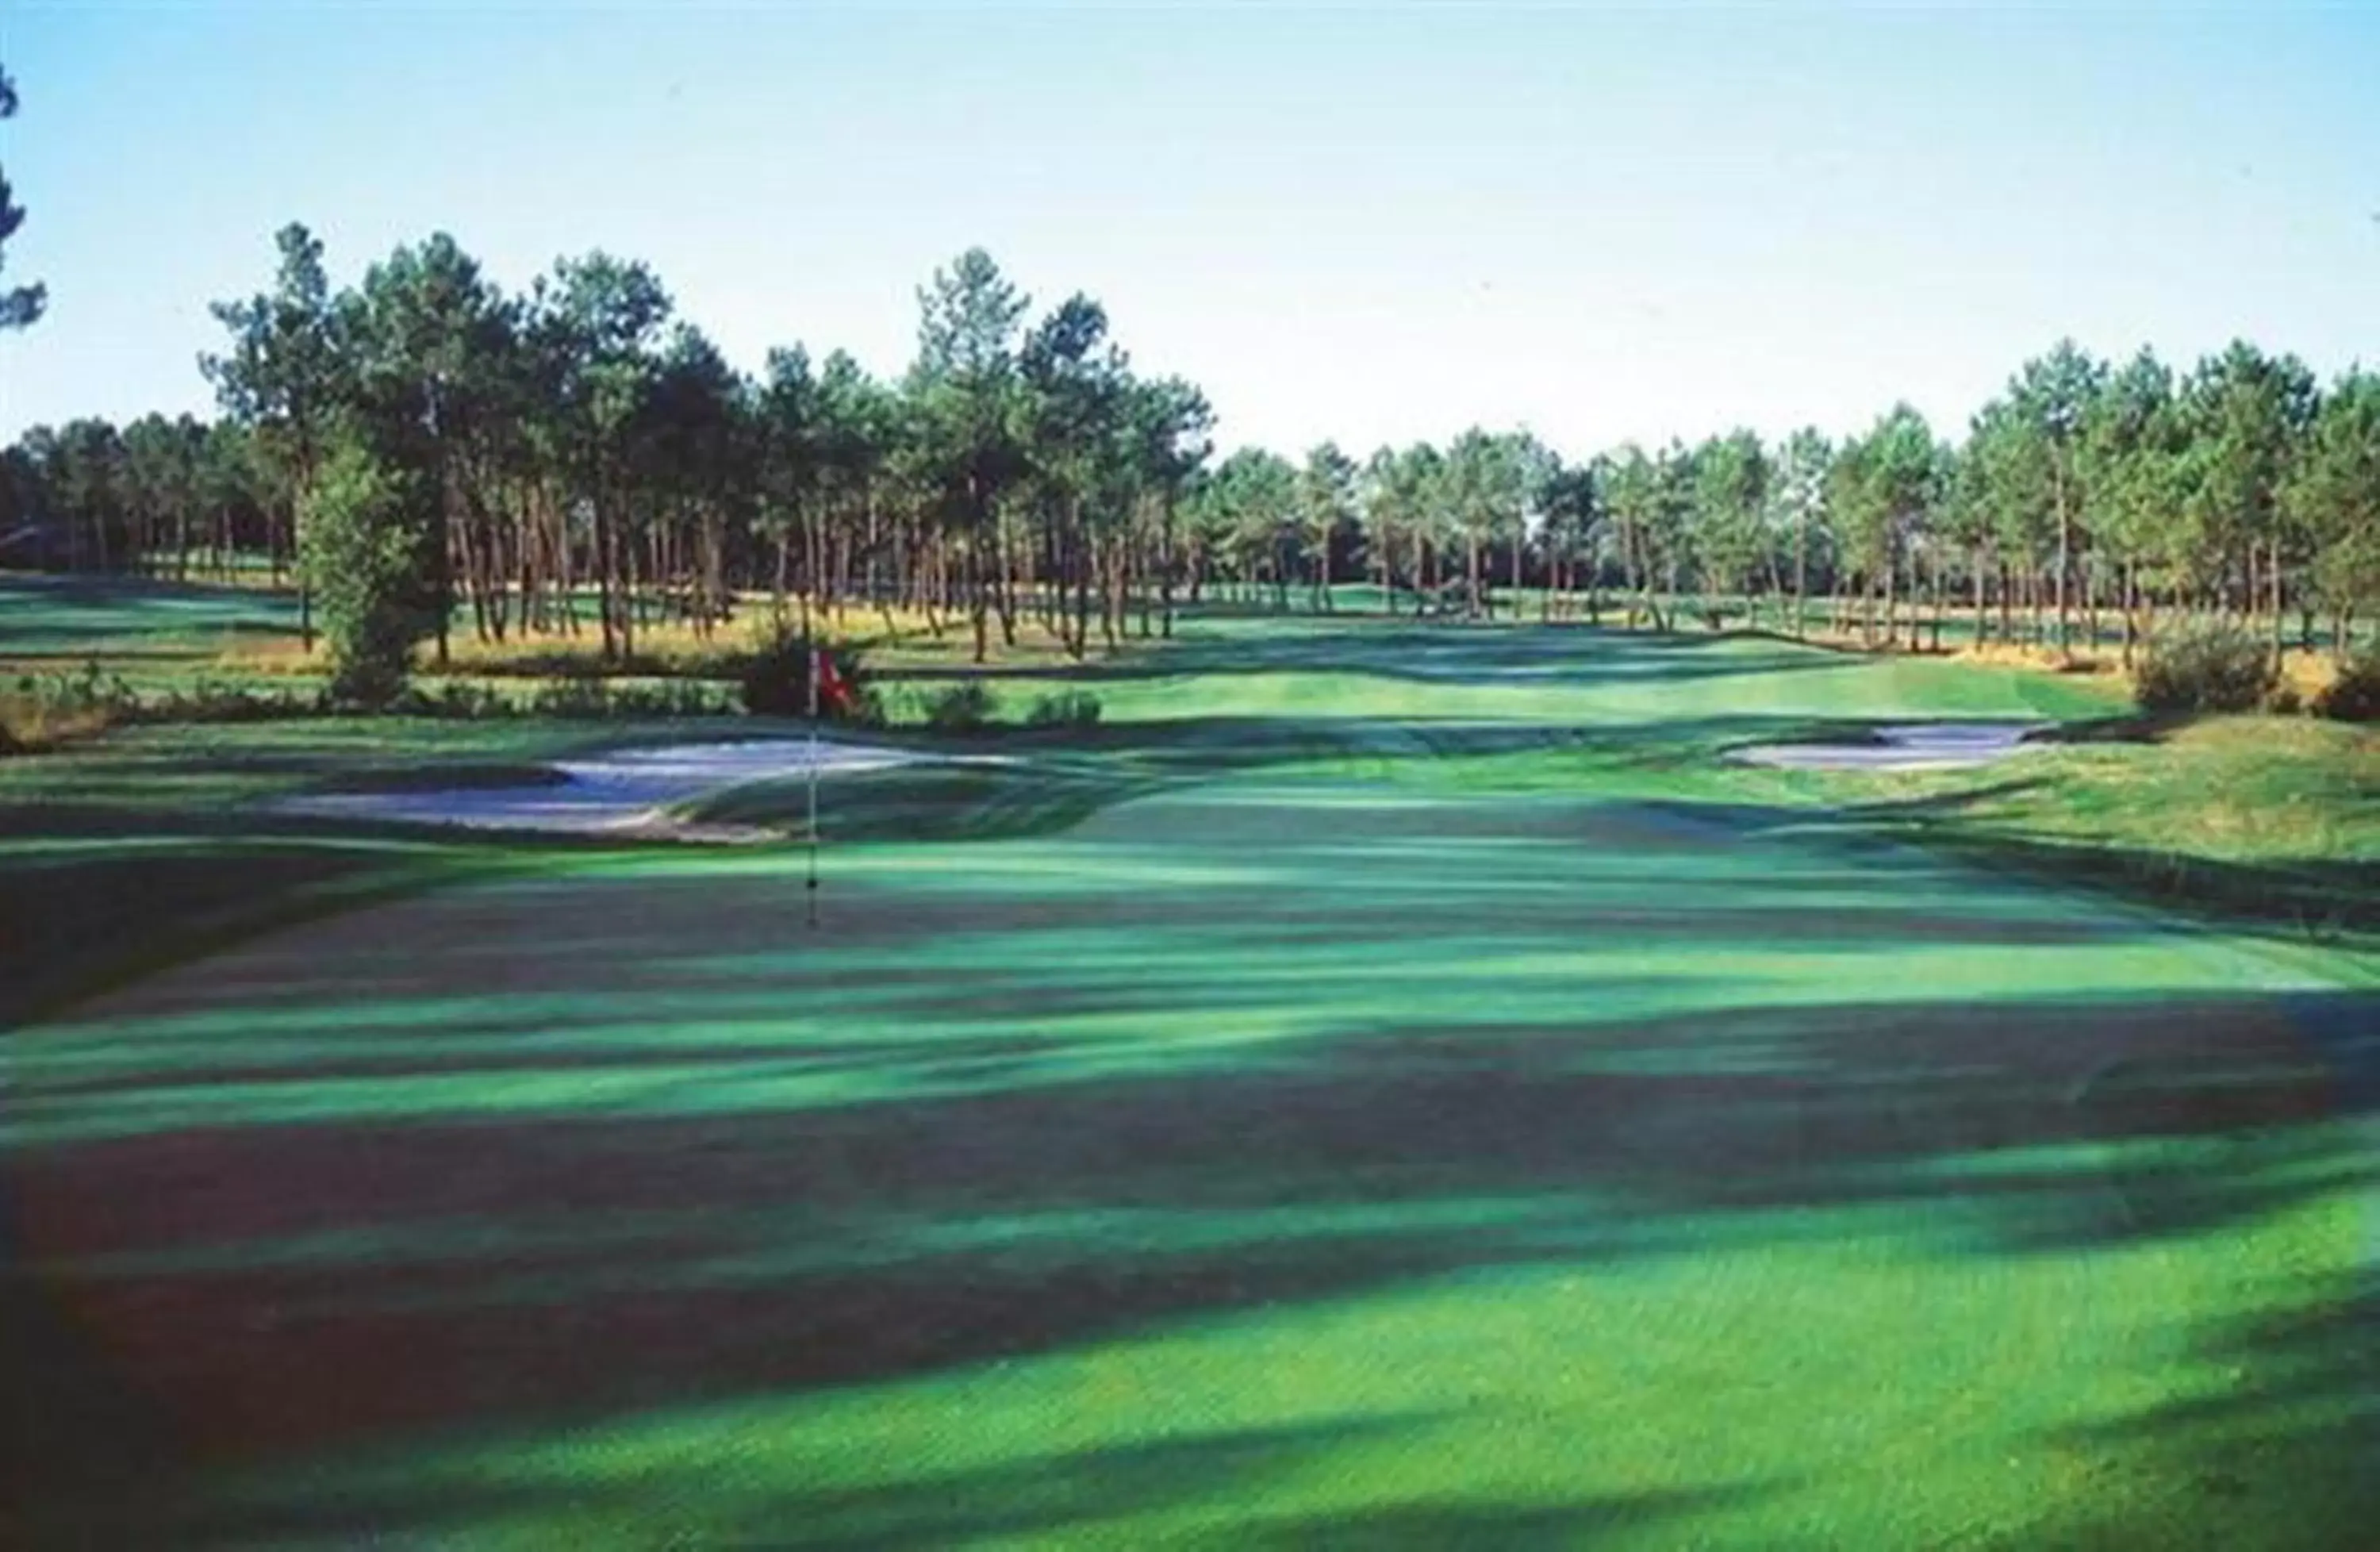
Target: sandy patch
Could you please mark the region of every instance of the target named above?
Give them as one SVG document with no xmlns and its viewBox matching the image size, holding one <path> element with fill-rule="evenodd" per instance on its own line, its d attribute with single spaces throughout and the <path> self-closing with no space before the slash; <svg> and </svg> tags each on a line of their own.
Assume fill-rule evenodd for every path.
<svg viewBox="0 0 2380 1552">
<path fill-rule="evenodd" d="M 754 827 L 686 824 L 671 818 L 667 808 L 706 794 L 750 782 L 807 774 L 814 755 L 820 772 L 848 772 L 887 768 L 925 758 L 909 751 L 823 739 L 759 739 L 682 744 L 618 750 L 551 763 L 562 780 L 552 783 L 366 793 L 306 794 L 280 800 L 276 806 L 285 812 L 469 828 L 709 841 L 750 841 L 774 838 L 776 832 Z"/>
</svg>

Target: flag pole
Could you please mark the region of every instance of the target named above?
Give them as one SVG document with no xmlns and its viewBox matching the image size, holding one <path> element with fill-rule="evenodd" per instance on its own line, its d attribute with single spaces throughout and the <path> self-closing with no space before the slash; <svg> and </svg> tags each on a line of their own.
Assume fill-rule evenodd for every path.
<svg viewBox="0 0 2380 1552">
<path fill-rule="evenodd" d="M 820 649 L 813 643 L 809 656 L 808 711 L 809 715 L 809 746 L 808 766 L 808 869 L 806 888 L 808 927 L 818 927 L 819 855 L 820 843 L 818 807 L 820 753 L 819 733 L 820 661 Z"/>
</svg>

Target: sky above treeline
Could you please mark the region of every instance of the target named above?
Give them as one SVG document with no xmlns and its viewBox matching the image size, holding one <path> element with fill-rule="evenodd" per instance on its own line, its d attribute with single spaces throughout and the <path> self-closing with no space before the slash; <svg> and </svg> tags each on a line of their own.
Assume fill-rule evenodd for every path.
<svg viewBox="0 0 2380 1552">
<path fill-rule="evenodd" d="M 195 357 L 223 338 L 206 306 L 266 285 L 278 225 L 312 225 L 341 284 L 397 244 L 445 229 L 516 288 L 563 254 L 601 249 L 651 263 L 691 319 L 749 370 L 777 344 L 845 349 L 886 375 L 911 358 L 918 283 L 960 249 L 980 243 L 1045 307 L 1079 288 L 1102 300 L 1136 366 L 1196 381 L 1215 403 L 1220 444 L 1371 446 L 1524 425 L 1567 454 L 1730 429 L 1852 430 L 1902 397 L 1954 435 L 2022 358 L 2067 334 L 2108 356 L 2148 344 L 2181 365 L 2239 335 L 2301 355 L 2323 375 L 2380 358 L 2380 6 L 2046 7 L 1147 5 L 8 4 L 0 45 L 23 105 L 0 129 L 0 160 L 30 217 L 7 248 L 7 278 L 48 283 L 50 315 L 0 346 L 0 437 L 79 415 L 212 409 Z"/>
</svg>

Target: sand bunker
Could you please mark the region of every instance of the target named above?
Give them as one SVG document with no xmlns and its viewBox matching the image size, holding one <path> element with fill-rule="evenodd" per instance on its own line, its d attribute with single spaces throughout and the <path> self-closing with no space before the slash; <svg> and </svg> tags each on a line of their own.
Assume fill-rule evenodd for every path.
<svg viewBox="0 0 2380 1552">
<path fill-rule="evenodd" d="M 822 740 L 761 739 L 674 745 L 618 750 L 551 763 L 560 780 L 530 785 L 304 794 L 282 800 L 278 806 L 289 812 L 428 824 L 578 833 L 674 832 L 664 809 L 693 797 L 751 781 L 801 775 L 809 770 L 813 748 L 821 772 L 877 770 L 923 758 L 908 751 Z"/>
<path fill-rule="evenodd" d="M 1731 758 L 1739 762 L 1781 769 L 1912 771 L 1961 769 L 1983 765 L 2010 757 L 2024 746 L 2028 734 L 2047 724 L 2034 722 L 1963 722 L 1878 727 L 1876 731 L 1879 742 L 1852 744 L 1805 743 L 1757 746 L 1733 751 Z"/>
</svg>

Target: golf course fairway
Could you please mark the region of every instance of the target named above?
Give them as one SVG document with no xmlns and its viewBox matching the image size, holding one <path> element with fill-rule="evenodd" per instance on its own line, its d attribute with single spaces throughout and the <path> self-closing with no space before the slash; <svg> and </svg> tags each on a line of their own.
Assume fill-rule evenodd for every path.
<svg viewBox="0 0 2380 1552">
<path fill-rule="evenodd" d="M 517 867 L 290 922 L 166 965 L 0 1037 L 0 1225 L 19 1269 L 6 1303 L 32 1465 L 14 1529 L 33 1545 L 1081 1546 L 2359 1547 L 2380 1533 L 2373 1121 L 2380 976 L 2351 949 L 2190 918 L 1900 843 L 1869 822 L 1895 778 L 1737 769 L 1719 752 L 1827 719 L 2076 719 L 2092 704 L 2053 678 L 1935 661 L 1853 660 L 1770 641 L 1218 621 L 1103 680 L 1100 727 L 974 742 L 990 759 L 832 777 L 814 925 L 801 846 L 525 848 Z M 722 793 L 698 818 L 784 818 L 800 794 L 765 785 Z"/>
</svg>

